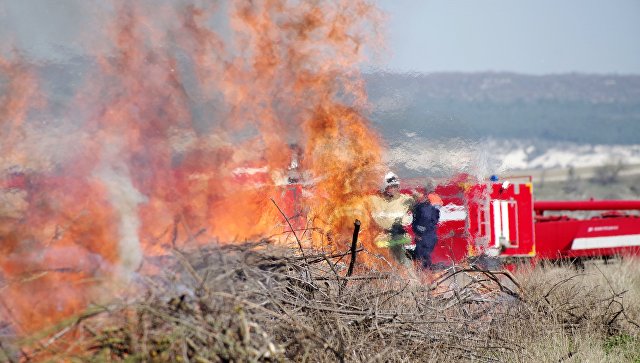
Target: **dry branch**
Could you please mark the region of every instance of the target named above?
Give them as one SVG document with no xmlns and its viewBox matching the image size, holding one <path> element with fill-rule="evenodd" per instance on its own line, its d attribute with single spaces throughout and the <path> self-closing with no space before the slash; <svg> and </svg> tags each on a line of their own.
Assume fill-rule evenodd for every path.
<svg viewBox="0 0 640 363">
<path fill-rule="evenodd" d="M 99 318 L 83 320 L 84 342 L 83 359 L 216 362 L 225 361 L 373 361 L 412 361 L 443 360 L 489 362 L 508 360 L 512 357 L 533 357 L 530 347 L 518 338 L 495 332 L 501 326 L 510 326 L 529 331 L 540 330 L 536 322 L 550 326 L 557 321 L 563 329 L 578 329 L 585 324 L 597 322 L 605 330 L 619 329 L 626 312 L 621 300 L 622 294 L 611 287 L 612 295 L 590 300 L 588 304 L 567 304 L 557 293 L 575 293 L 566 282 L 573 278 L 564 279 L 545 289 L 539 299 L 523 294 L 523 286 L 510 272 L 484 270 L 471 266 L 455 266 L 432 276 L 433 282 L 427 285 L 403 279 L 393 273 L 382 273 L 371 270 L 350 276 L 338 274 L 335 262 L 352 251 L 330 254 L 304 250 L 304 258 L 287 249 L 280 249 L 265 241 L 240 245 L 211 247 L 193 251 L 177 250 L 164 260 L 166 274 L 142 279 L 138 302 L 122 305 Z M 57 348 L 64 349 L 63 339 L 71 333 L 63 327 L 45 338 L 48 354 Z M 31 350 L 31 360 L 38 360 L 38 351 Z"/>
</svg>

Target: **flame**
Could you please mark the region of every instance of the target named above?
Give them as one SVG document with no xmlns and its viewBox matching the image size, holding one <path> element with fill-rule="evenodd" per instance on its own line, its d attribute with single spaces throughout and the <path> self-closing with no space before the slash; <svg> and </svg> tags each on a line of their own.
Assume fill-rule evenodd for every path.
<svg viewBox="0 0 640 363">
<path fill-rule="evenodd" d="M 0 278 L 2 294 L 0 309 L 19 333 L 33 332 L 77 311 L 108 294 L 114 281 L 126 281 L 144 266 L 145 256 L 166 254 L 168 249 L 187 244 L 228 243 L 271 236 L 284 236 L 283 243 L 292 242 L 274 202 L 293 220 L 294 228 L 317 227 L 316 232 L 303 233 L 306 245 L 317 248 L 346 249 L 356 217 L 363 221 L 361 240 L 369 250 L 376 251 L 365 205 L 368 194 L 376 189 L 381 173 L 382 144 L 366 117 L 366 95 L 358 67 L 365 58 L 365 46 L 378 44 L 381 13 L 366 0 L 299 1 L 283 0 L 232 1 L 219 7 L 188 1 L 179 6 L 149 1 L 131 2 L 112 0 L 112 16 L 103 28 L 108 44 L 96 44 L 91 52 L 93 68 L 68 105 L 68 113 L 81 119 L 59 143 L 65 152 L 42 152 L 42 145 L 53 145 L 47 128 L 40 129 L 28 116 L 34 108 L 46 109 L 37 75 L 30 71 L 25 60 L 0 61 L 0 74 L 8 80 L 0 98 L 3 149 L 2 167 L 18 165 L 29 180 L 20 188 L 6 189 L 1 193 L 17 193 L 21 207 L 0 215 Z M 304 185 L 294 208 L 286 193 L 293 170 L 300 174 L 296 185 Z M 224 13 L 229 22 L 226 34 L 215 21 Z M 296 221 L 291 214 L 294 209 L 303 214 Z"/>
</svg>

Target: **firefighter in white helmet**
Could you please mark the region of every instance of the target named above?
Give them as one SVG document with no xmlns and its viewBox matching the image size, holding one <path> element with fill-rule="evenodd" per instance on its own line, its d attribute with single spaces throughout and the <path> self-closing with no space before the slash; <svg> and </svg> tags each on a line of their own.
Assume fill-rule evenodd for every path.
<svg viewBox="0 0 640 363">
<path fill-rule="evenodd" d="M 375 244 L 379 247 L 385 247 L 389 248 L 392 255 L 399 263 L 410 268 L 411 264 L 406 255 L 405 245 L 410 244 L 411 240 L 406 231 L 405 227 L 411 224 L 412 219 L 409 212 L 414 202 L 412 197 L 400 193 L 400 182 L 398 176 L 392 172 L 388 172 L 385 176 L 380 193 L 372 196 L 370 200 L 370 208 L 371 216 L 374 221 L 382 231 L 375 239 Z"/>
</svg>

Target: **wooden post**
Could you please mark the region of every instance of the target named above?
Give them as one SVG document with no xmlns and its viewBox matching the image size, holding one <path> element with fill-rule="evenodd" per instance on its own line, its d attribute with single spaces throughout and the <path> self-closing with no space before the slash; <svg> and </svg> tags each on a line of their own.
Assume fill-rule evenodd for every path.
<svg viewBox="0 0 640 363">
<path fill-rule="evenodd" d="M 352 275 L 356 260 L 356 255 L 357 251 L 356 251 L 358 236 L 361 224 L 361 222 L 360 221 L 356 219 L 354 223 L 354 230 L 352 239 L 351 252 L 351 258 L 350 262 L 346 276 L 348 277 Z"/>
</svg>

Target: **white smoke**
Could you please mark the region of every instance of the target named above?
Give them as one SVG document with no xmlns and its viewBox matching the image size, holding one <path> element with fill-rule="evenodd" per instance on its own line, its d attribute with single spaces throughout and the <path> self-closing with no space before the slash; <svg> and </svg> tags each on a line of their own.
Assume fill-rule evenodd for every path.
<svg viewBox="0 0 640 363">
<path fill-rule="evenodd" d="M 453 139 L 433 140 L 407 133 L 406 138 L 391 144 L 385 155 L 386 162 L 393 168 L 405 171 L 411 177 L 427 175 L 443 177 L 447 177 L 462 173 L 467 173 L 481 180 L 498 171 L 500 166 L 500 160 L 496 155 L 495 150 L 490 150 L 483 143 L 457 138 Z"/>
<path fill-rule="evenodd" d="M 138 204 L 146 202 L 146 197 L 137 190 L 132 183 L 128 169 L 121 163 L 119 163 L 101 166 L 93 175 L 100 179 L 107 189 L 111 205 L 118 214 L 119 218 L 118 229 L 120 238 L 118 242 L 118 247 L 120 267 L 123 277 L 128 278 L 130 274 L 140 266 L 143 258 L 143 254 L 139 238 L 139 232 L 140 222 L 138 214 Z"/>
</svg>

